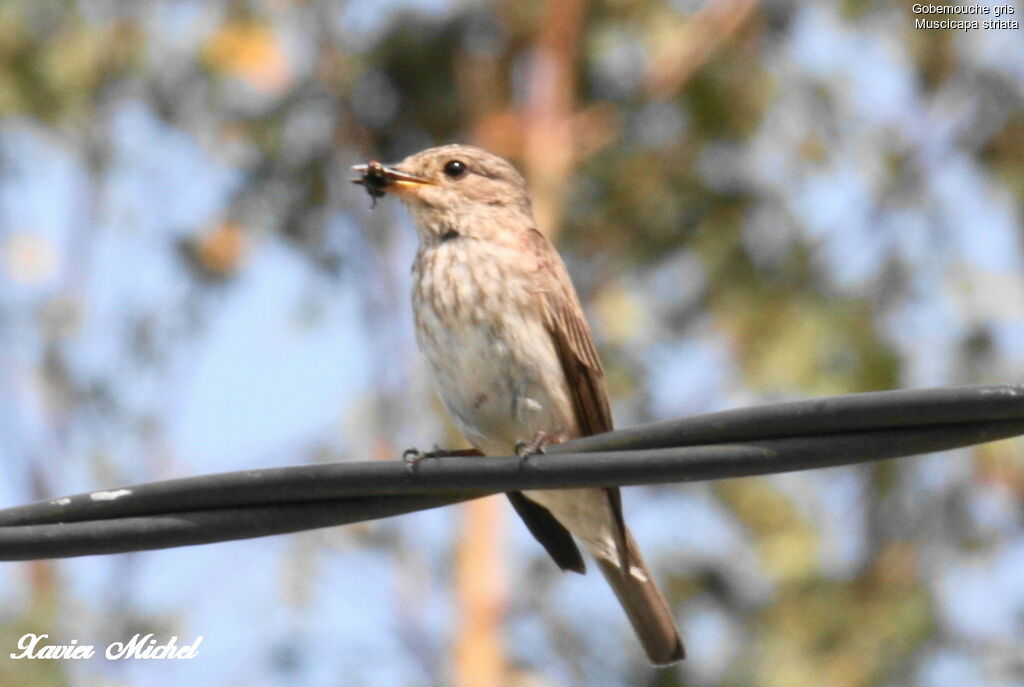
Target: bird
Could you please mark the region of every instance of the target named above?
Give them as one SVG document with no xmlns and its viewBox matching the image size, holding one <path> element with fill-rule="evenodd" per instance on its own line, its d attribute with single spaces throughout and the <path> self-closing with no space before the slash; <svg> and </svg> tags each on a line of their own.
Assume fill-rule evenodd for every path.
<svg viewBox="0 0 1024 687">
<path fill-rule="evenodd" d="M 352 167 L 374 202 L 388 194 L 401 200 L 413 217 L 420 241 L 412 270 L 412 300 L 417 344 L 428 364 L 437 394 L 451 419 L 479 455 L 527 457 L 543 451 L 544 446 L 613 429 L 604 373 L 591 332 L 566 267 L 556 250 L 536 226 L 525 180 L 511 163 L 478 147 L 453 144 L 426 149 L 389 166 L 376 161 Z M 529 530 L 562 570 L 584 573 L 586 566 L 574 537 L 588 550 L 619 600 L 650 662 L 666 666 L 686 657 L 673 614 L 623 519 L 622 502 L 618 487 L 514 491 L 507 496 Z"/>
</svg>

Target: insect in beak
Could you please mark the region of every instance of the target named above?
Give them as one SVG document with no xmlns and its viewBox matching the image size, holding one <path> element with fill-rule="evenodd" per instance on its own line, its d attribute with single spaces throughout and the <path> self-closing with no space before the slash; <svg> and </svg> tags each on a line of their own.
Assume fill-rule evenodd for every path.
<svg viewBox="0 0 1024 687">
<path fill-rule="evenodd" d="M 353 166 L 353 170 L 361 177 L 351 180 L 353 183 L 364 186 L 373 200 L 373 208 L 378 198 L 382 197 L 388 192 L 400 192 L 409 188 L 432 183 L 426 179 L 402 171 L 394 167 L 388 167 L 376 161 L 372 161 L 366 164 Z"/>
</svg>

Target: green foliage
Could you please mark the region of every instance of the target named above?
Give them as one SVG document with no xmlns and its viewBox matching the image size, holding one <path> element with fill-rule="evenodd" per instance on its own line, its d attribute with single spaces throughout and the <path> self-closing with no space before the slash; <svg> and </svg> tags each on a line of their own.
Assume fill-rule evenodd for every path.
<svg viewBox="0 0 1024 687">
<path fill-rule="evenodd" d="M 70 119 L 87 126 L 97 95 L 113 80 L 123 76 L 136 66 L 144 38 L 134 22 L 127 19 L 100 26 L 93 25 L 74 10 L 65 12 L 60 10 L 62 3 L 10 0 L 0 4 L 0 116 L 24 115 L 51 124 Z"/>
</svg>

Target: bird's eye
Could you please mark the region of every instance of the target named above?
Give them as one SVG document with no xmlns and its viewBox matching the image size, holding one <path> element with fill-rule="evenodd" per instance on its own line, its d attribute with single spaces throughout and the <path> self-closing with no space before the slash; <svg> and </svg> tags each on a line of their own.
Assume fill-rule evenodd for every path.
<svg viewBox="0 0 1024 687">
<path fill-rule="evenodd" d="M 449 160 L 444 166 L 443 170 L 445 175 L 453 179 L 457 179 L 463 176 L 468 170 L 468 168 L 466 164 L 460 160 Z"/>
</svg>

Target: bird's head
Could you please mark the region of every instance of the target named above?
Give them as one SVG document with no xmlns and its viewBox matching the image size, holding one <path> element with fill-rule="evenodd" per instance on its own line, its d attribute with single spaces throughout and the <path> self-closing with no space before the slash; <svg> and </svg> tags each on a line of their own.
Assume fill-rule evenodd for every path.
<svg viewBox="0 0 1024 687">
<path fill-rule="evenodd" d="M 533 217 L 523 178 L 510 163 L 480 148 L 463 145 L 446 145 L 425 150 L 410 156 L 395 165 L 385 165 L 375 161 L 352 168 L 361 176 L 352 182 L 363 185 L 374 199 L 390 193 L 402 200 L 413 215 L 423 241 L 430 241 L 454 235 L 488 238 L 505 227 L 533 228 Z"/>
</svg>

